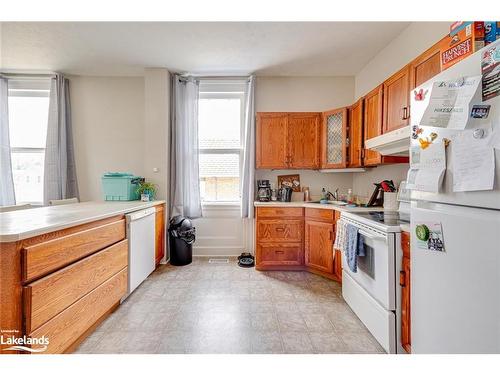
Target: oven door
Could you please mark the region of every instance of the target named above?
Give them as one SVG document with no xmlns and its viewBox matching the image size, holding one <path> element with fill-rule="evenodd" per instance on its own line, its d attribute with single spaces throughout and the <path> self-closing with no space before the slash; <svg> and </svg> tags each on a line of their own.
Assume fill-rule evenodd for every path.
<svg viewBox="0 0 500 375">
<path fill-rule="evenodd" d="M 359 239 L 364 241 L 366 255 L 362 257 L 358 257 L 358 262 L 357 273 L 350 270 L 345 258 L 343 256 L 343 270 L 360 286 L 386 310 L 396 310 L 395 289 L 395 255 L 394 242 L 391 237 L 395 235 L 391 233 L 385 233 L 371 228 L 363 224 L 357 223 L 349 220 L 349 223 L 355 225 L 359 228 Z"/>
</svg>

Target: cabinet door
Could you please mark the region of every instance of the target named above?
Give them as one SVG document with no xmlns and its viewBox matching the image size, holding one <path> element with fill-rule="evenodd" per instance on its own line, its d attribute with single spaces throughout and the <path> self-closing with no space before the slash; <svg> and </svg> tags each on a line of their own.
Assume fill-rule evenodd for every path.
<svg viewBox="0 0 500 375">
<path fill-rule="evenodd" d="M 324 112 L 322 122 L 322 135 L 321 139 L 322 149 L 321 168 L 326 169 L 343 168 L 347 167 L 347 108 L 341 108 L 330 111 Z"/>
<path fill-rule="evenodd" d="M 257 113 L 256 142 L 256 168 L 267 169 L 285 169 L 287 166 L 287 125 L 288 117 L 286 113 Z"/>
<path fill-rule="evenodd" d="M 257 241 L 262 242 L 302 242 L 302 227 L 303 223 L 302 220 L 267 219 L 259 219 L 257 222 Z"/>
<path fill-rule="evenodd" d="M 350 109 L 349 114 L 349 167 L 362 167 L 363 129 L 363 100 L 359 99 Z"/>
<path fill-rule="evenodd" d="M 155 262 L 157 266 L 161 261 L 164 256 L 165 252 L 165 218 L 164 205 L 156 206 L 155 221 L 155 238 L 156 236 L 155 245 Z"/>
<path fill-rule="evenodd" d="M 382 134 L 382 124 L 383 102 L 383 86 L 380 85 L 369 93 L 364 97 L 364 114 L 363 119 L 364 141 L 378 136 Z M 363 161 L 365 166 L 374 166 L 380 164 L 381 160 L 381 156 L 378 152 L 366 149 L 365 149 Z"/>
<path fill-rule="evenodd" d="M 383 134 L 408 125 L 409 123 L 409 101 L 410 79 L 410 71 L 409 66 L 407 66 L 401 70 L 384 82 L 383 86 L 384 108 Z"/>
<path fill-rule="evenodd" d="M 401 297 L 401 343 L 404 349 L 409 353 L 411 352 L 411 308 L 410 295 L 411 291 L 410 282 L 411 278 L 410 257 L 410 234 L 402 231 L 401 241 L 402 239 L 402 251 L 403 249 L 402 265 L 400 275 Z"/>
<path fill-rule="evenodd" d="M 288 117 L 288 163 L 290 168 L 313 169 L 319 168 L 319 137 L 320 113 L 290 113 Z"/>
<path fill-rule="evenodd" d="M 334 225 L 329 223 L 310 221 L 305 221 L 305 265 L 327 273 L 333 273 L 333 257 Z"/>
<path fill-rule="evenodd" d="M 415 59 L 410 65 L 410 84 L 412 89 L 422 84 L 441 72 L 440 45 L 439 41 L 433 46 Z"/>
</svg>

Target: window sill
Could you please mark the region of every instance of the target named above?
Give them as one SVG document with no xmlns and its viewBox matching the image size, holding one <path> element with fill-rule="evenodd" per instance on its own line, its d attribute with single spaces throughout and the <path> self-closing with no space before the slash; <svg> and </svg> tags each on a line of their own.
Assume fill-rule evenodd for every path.
<svg viewBox="0 0 500 375">
<path fill-rule="evenodd" d="M 205 209 L 205 208 L 213 210 L 228 210 L 239 209 L 242 205 L 238 202 L 202 202 L 202 208 Z"/>
</svg>

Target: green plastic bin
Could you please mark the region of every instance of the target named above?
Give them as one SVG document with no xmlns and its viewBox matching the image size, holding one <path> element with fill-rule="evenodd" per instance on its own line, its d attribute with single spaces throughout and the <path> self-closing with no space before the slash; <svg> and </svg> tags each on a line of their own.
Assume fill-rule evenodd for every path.
<svg viewBox="0 0 500 375">
<path fill-rule="evenodd" d="M 104 173 L 102 177 L 102 184 L 104 200 L 107 201 L 127 201 L 138 200 L 139 196 L 136 192 L 138 185 L 144 178 L 136 176 L 130 173 L 114 172 Z"/>
</svg>

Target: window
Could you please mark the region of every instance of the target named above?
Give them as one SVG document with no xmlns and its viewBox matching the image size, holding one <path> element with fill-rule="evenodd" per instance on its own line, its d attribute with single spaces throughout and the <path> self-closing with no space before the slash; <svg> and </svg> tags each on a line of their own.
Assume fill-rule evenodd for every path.
<svg viewBox="0 0 500 375">
<path fill-rule="evenodd" d="M 50 80 L 46 79 L 20 80 L 9 80 L 9 95 L 8 102 L 11 155 L 15 194 L 17 204 L 26 203 L 39 204 L 43 203 L 43 174 L 49 102 Z"/>
<path fill-rule="evenodd" d="M 206 203 L 215 202 L 231 202 L 235 203 L 240 201 L 240 174 L 242 158 L 242 141 L 244 94 L 244 83 L 239 82 L 201 81 L 200 86 L 200 95 L 198 112 L 199 140 L 200 189 L 202 202 Z"/>
</svg>

